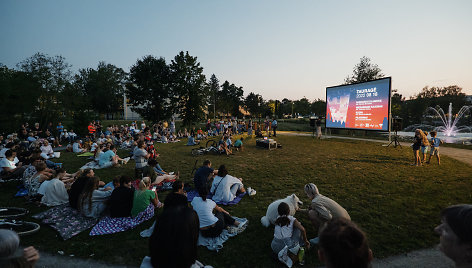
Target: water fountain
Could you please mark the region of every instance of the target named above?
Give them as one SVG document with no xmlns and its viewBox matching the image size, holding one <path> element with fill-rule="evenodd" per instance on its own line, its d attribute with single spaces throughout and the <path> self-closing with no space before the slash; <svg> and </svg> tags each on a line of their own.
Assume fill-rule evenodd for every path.
<svg viewBox="0 0 472 268">
<path fill-rule="evenodd" d="M 457 141 L 463 140 L 463 138 L 470 140 L 472 130 L 472 126 L 457 126 L 457 124 L 467 111 L 470 110 L 472 111 L 472 106 L 463 106 L 453 118 L 452 109 L 452 104 L 450 102 L 449 107 L 447 115 L 441 107 L 437 109 L 429 106 L 426 112 L 431 112 L 438 117 L 439 117 L 442 123 L 442 126 L 434 126 L 426 124 L 419 124 L 411 125 L 404 129 L 403 133 L 407 134 L 406 136 L 417 128 L 437 131 L 438 133 L 447 138 L 447 142 L 456 142 L 456 139 L 452 139 L 452 137 L 461 136 Z M 462 133 L 458 135 L 461 132 L 470 132 L 468 133 Z"/>
</svg>

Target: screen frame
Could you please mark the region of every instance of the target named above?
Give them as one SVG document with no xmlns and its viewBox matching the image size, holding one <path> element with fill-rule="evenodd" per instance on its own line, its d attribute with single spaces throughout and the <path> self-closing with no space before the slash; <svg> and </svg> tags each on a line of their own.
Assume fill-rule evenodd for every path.
<svg viewBox="0 0 472 268">
<path fill-rule="evenodd" d="M 326 87 L 325 94 L 326 107 L 325 114 L 326 121 L 327 119 L 328 113 L 328 101 L 327 97 L 328 89 L 332 89 L 340 87 L 344 87 L 348 86 L 355 85 L 372 82 L 383 80 L 387 80 L 387 78 L 389 82 L 388 103 L 388 129 L 386 130 L 373 129 L 357 128 L 350 128 L 344 127 L 346 128 L 336 127 L 328 127 L 326 123 L 325 124 L 326 128 L 333 129 L 338 129 L 357 130 L 370 131 L 387 132 L 391 132 L 391 103 L 392 81 L 391 76 L 389 77 L 385 77 L 373 80 L 348 84 L 338 85 L 336 86 Z"/>
</svg>

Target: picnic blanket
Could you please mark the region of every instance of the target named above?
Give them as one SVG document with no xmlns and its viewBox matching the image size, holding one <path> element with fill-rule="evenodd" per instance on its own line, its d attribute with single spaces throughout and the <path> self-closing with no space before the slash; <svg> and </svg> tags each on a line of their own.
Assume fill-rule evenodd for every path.
<svg viewBox="0 0 472 268">
<path fill-rule="evenodd" d="M 239 233 L 243 232 L 246 228 L 248 224 L 248 220 L 245 218 L 232 217 L 236 220 L 240 222 L 240 231 L 235 233 L 230 233 L 228 230 L 224 229 L 220 235 L 220 236 L 213 238 L 203 237 L 200 232 L 199 236 L 197 245 L 201 246 L 206 246 L 209 250 L 213 251 L 217 251 L 217 252 L 223 248 L 223 243 L 227 241 L 230 238 L 235 236 Z"/>
<path fill-rule="evenodd" d="M 86 152 L 84 153 L 76 155 L 79 157 L 85 157 L 94 156 L 94 153 L 90 152 Z"/>
<path fill-rule="evenodd" d="M 104 167 L 100 167 L 100 165 L 95 161 L 90 161 L 80 168 L 82 170 L 89 168 L 92 169 L 101 169 Z M 123 159 L 127 162 L 128 162 L 130 158 L 131 157 L 128 157 Z"/>
<path fill-rule="evenodd" d="M 82 232 L 83 231 L 92 227 L 98 222 L 98 219 L 90 218 L 84 216 L 77 210 L 72 208 L 68 205 L 62 205 L 50 209 L 32 216 L 33 218 L 42 220 L 42 223 L 50 225 L 54 229 L 58 232 L 63 239 L 66 240 Z"/>
<path fill-rule="evenodd" d="M 125 217 L 117 218 L 105 217 L 96 224 L 91 231 L 89 235 L 91 236 L 100 235 L 111 234 L 124 231 L 135 228 L 138 225 L 150 219 L 154 216 L 154 205 L 150 204 L 145 211 L 139 213 L 135 218 L 131 217 Z"/>
<path fill-rule="evenodd" d="M 231 202 L 222 202 L 224 201 L 217 202 L 217 204 L 222 205 L 234 205 L 240 202 L 243 196 L 246 195 L 246 192 L 238 194 Z M 194 197 L 199 197 L 199 196 L 196 190 L 192 190 L 187 192 L 187 198 L 190 203 L 192 201 Z M 213 194 L 209 193 L 207 196 L 208 199 L 211 199 L 213 196 Z"/>
</svg>

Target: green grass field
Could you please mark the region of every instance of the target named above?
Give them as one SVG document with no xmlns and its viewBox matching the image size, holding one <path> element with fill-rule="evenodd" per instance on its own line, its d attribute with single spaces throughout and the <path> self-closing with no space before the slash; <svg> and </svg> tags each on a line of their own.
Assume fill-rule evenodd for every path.
<svg viewBox="0 0 472 268">
<path fill-rule="evenodd" d="M 284 148 L 270 151 L 255 147 L 255 139 L 245 139 L 245 150 L 230 156 L 210 156 L 192 157 L 190 153 L 191 147 L 184 146 L 184 142 L 173 144 L 157 144 L 161 166 L 168 171 L 180 171 L 183 181 L 191 181 L 190 173 L 196 159 L 200 165 L 205 158 L 211 159 L 215 168 L 226 163 L 231 175 L 243 177 L 245 185 L 257 189 L 257 195 L 250 197 L 246 196 L 238 205 L 225 207 L 232 215 L 249 218 L 249 226 L 243 233 L 227 241 L 220 252 L 211 252 L 200 246 L 198 259 L 204 263 L 216 267 L 277 267 L 277 262 L 272 259 L 270 245 L 274 229 L 261 226 L 260 219 L 265 214 L 267 206 L 274 200 L 296 193 L 307 206 L 309 201 L 303 191 L 304 184 L 310 182 L 316 183 L 321 193 L 335 200 L 348 210 L 353 220 L 366 231 L 375 257 L 380 258 L 417 249 L 431 247 L 439 242 L 432 229 L 438 224 L 440 210 L 450 205 L 460 203 L 472 203 L 471 166 L 446 157 L 442 157 L 442 166 L 434 164 L 423 167 L 415 167 L 408 165 L 413 161 L 410 148 L 386 148 L 379 144 L 359 141 L 327 140 L 318 141 L 308 137 L 280 136 L 276 138 Z M 133 230 L 113 235 L 90 237 L 87 231 L 64 242 L 50 227 L 42 225 L 39 233 L 21 239 L 23 245 L 33 245 L 42 250 L 54 253 L 60 250 L 76 256 L 101 260 L 114 263 L 138 266 L 148 251 L 148 240 L 139 236 L 139 232 L 149 227 L 153 221 L 148 221 Z M 33 214 L 46 209 L 26 203 L 23 198 L 13 198 L 16 188 L 15 182 L 0 185 L 0 203 L 4 206 L 28 207 Z M 134 161 L 123 167 L 99 170 L 95 173 L 107 182 L 114 176 L 122 174 L 134 175 Z M 87 161 L 70 153 L 63 153 L 60 160 L 69 172 L 74 172 Z M 316 232 L 309 224 L 307 216 L 298 212 L 296 216 L 306 228 L 310 238 L 315 236 Z M 306 253 L 308 267 L 319 264 L 315 249 Z M 167 193 L 162 193 L 158 196 L 163 200 Z M 119 152 L 123 157 L 126 152 Z"/>
</svg>

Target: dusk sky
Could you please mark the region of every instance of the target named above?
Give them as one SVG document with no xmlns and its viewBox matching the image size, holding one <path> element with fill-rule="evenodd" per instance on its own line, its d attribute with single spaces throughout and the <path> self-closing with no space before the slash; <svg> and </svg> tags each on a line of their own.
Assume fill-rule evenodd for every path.
<svg viewBox="0 0 472 268">
<path fill-rule="evenodd" d="M 407 97 L 417 93 L 425 86 L 438 86 L 459 85 L 466 94 L 472 95 L 472 1 L 288 1 L 119 1 L 115 0 L 103 1 L 35 1 L 1 0 L 0 5 L 0 62 L 12 68 L 19 62 L 38 52 L 64 56 L 74 72 L 81 68 L 95 68 L 100 60 L 122 68 L 126 71 L 140 58 L 146 55 L 163 56 L 169 63 L 179 51 L 187 51 L 198 58 L 208 79 L 213 72 L 222 84 L 225 80 L 243 87 L 246 96 L 250 91 L 261 94 L 264 99 L 298 99 L 305 96 L 311 101 L 317 98 L 325 99 L 325 87 L 342 84 L 362 56 L 367 56 L 380 67 L 385 75 L 392 77 L 392 87 Z"/>
</svg>

